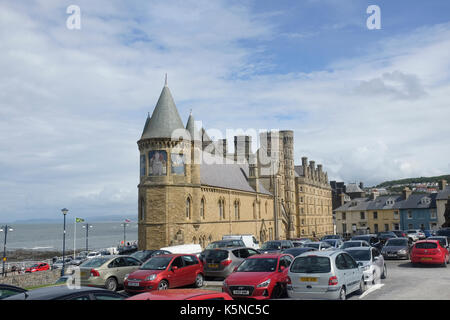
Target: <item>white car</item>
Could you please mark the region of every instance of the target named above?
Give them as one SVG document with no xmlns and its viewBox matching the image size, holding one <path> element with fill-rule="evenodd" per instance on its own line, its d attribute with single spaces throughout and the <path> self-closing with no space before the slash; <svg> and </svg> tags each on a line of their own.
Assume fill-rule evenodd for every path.
<svg viewBox="0 0 450 320">
<path fill-rule="evenodd" d="M 97 251 L 92 251 L 91 253 L 90 251 L 86 257 L 87 259 L 91 259 L 96 257 L 100 257 L 101 256 L 101 252 Z"/>
<path fill-rule="evenodd" d="M 368 283 L 375 284 L 380 282 L 380 279 L 385 279 L 387 276 L 387 270 L 384 259 L 377 248 L 369 247 L 352 247 L 345 250 L 347 252 L 357 261 L 358 265 L 362 267 L 364 275 L 364 280 L 366 284 Z"/>
<path fill-rule="evenodd" d="M 304 253 L 296 257 L 289 267 L 288 276 L 287 293 L 290 298 L 299 299 L 336 299 L 345 300 L 347 295 L 353 292 L 357 292 L 361 295 L 365 290 L 365 282 L 362 267 L 359 267 L 357 262 L 346 252 L 342 250 L 326 250 L 322 251 L 314 251 Z"/>
<path fill-rule="evenodd" d="M 317 242 L 308 242 L 304 244 L 304 247 L 310 247 L 320 251 L 323 250 L 331 249 L 333 247 L 327 242 L 323 241 L 319 241 Z"/>
<path fill-rule="evenodd" d="M 414 241 L 416 241 L 427 238 L 425 236 L 425 234 L 418 229 L 409 229 L 411 230 L 406 230 L 406 235 Z"/>
</svg>

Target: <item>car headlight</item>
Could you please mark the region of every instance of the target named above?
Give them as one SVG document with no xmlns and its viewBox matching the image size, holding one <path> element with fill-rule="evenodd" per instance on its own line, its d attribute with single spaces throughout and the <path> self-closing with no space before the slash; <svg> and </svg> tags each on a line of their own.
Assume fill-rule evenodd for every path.
<svg viewBox="0 0 450 320">
<path fill-rule="evenodd" d="M 271 279 L 269 279 L 257 285 L 258 288 L 264 287 L 268 287 L 270 285 Z"/>
<path fill-rule="evenodd" d="M 364 265 L 366 266 L 362 266 L 362 270 L 364 271 L 368 271 L 370 269 L 370 265 Z"/>
<path fill-rule="evenodd" d="M 124 281 L 128 279 L 129 274 L 126 274 L 124 277 Z"/>
<path fill-rule="evenodd" d="M 144 280 L 149 281 L 155 280 L 155 279 L 157 275 L 155 274 L 153 274 L 149 276 Z"/>
<path fill-rule="evenodd" d="M 408 252 L 404 249 L 402 249 L 397 252 L 401 254 L 405 254 Z"/>
</svg>

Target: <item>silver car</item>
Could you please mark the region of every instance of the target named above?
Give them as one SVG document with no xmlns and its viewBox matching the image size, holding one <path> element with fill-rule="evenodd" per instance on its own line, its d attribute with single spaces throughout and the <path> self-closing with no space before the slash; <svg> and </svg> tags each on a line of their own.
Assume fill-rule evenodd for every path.
<svg viewBox="0 0 450 320">
<path fill-rule="evenodd" d="M 229 248 L 207 249 L 201 253 L 200 259 L 203 261 L 203 265 L 204 273 L 205 277 L 212 277 L 225 278 L 233 272 L 236 267 L 240 265 L 243 260 L 251 256 L 256 254 L 260 254 L 260 252 L 252 248 L 243 247 L 237 248 Z"/>
<path fill-rule="evenodd" d="M 330 249 L 333 247 L 327 242 L 323 241 L 320 241 L 316 242 L 308 242 L 304 244 L 304 247 L 309 247 L 313 248 L 317 250 L 325 250 Z"/>
<path fill-rule="evenodd" d="M 362 294 L 365 289 L 364 277 L 362 268 L 358 266 L 357 262 L 346 252 L 342 250 L 325 251 L 320 251 L 308 252 L 296 257 L 290 266 L 288 274 L 289 278 L 287 287 L 288 297 L 296 299 L 338 299 L 345 300 L 348 294 L 355 292 Z"/>
<path fill-rule="evenodd" d="M 354 247 L 346 250 L 357 262 L 359 266 L 361 266 L 363 270 L 365 284 L 370 283 L 372 284 L 379 283 L 380 279 L 385 279 L 387 276 L 387 270 L 385 262 L 383 257 L 377 248 L 358 247 Z"/>
<path fill-rule="evenodd" d="M 353 247 L 370 247 L 370 245 L 367 241 L 361 240 L 349 240 L 351 241 L 346 241 L 341 245 L 340 249 L 347 249 Z"/>
</svg>

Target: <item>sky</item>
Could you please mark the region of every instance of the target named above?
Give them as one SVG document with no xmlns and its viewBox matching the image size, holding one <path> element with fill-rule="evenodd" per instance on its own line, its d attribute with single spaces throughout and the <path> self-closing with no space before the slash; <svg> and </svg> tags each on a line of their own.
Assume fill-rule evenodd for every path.
<svg viewBox="0 0 450 320">
<path fill-rule="evenodd" d="M 450 2 L 446 0 L 420 1 L 349 0 L 213 1 L 208 0 L 158 1 L 106 1 L 60 0 L 12 1 L 0 0 L 0 222 L 28 219 L 59 217 L 61 208 L 66 207 L 74 218 L 118 214 L 134 218 L 137 214 L 137 187 L 139 180 L 139 153 L 137 145 L 148 113 L 153 112 L 167 73 L 169 86 L 182 119 L 186 123 L 190 110 L 207 130 L 248 129 L 264 130 L 275 129 L 294 130 L 295 162 L 300 165 L 302 155 L 322 164 L 330 179 L 347 182 L 364 182 L 365 186 L 376 185 L 384 180 L 450 174 L 450 110 L 449 105 L 450 77 Z M 380 9 L 381 29 L 369 29 L 366 23 L 372 13 L 367 13 L 368 5 L 377 5 Z M 80 29 L 67 28 L 69 5 L 80 7 Z"/>
</svg>

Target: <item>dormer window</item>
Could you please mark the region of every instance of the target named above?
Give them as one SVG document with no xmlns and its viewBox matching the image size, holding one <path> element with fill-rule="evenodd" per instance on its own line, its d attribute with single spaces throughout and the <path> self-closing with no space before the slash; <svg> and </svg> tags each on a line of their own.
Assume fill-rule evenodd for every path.
<svg viewBox="0 0 450 320">
<path fill-rule="evenodd" d="M 429 204 L 431 203 L 431 199 L 427 197 L 425 197 L 421 199 L 421 203 L 424 204 Z"/>
<path fill-rule="evenodd" d="M 395 201 L 390 199 L 391 200 L 387 200 L 386 202 L 386 205 L 393 205 Z"/>
</svg>

